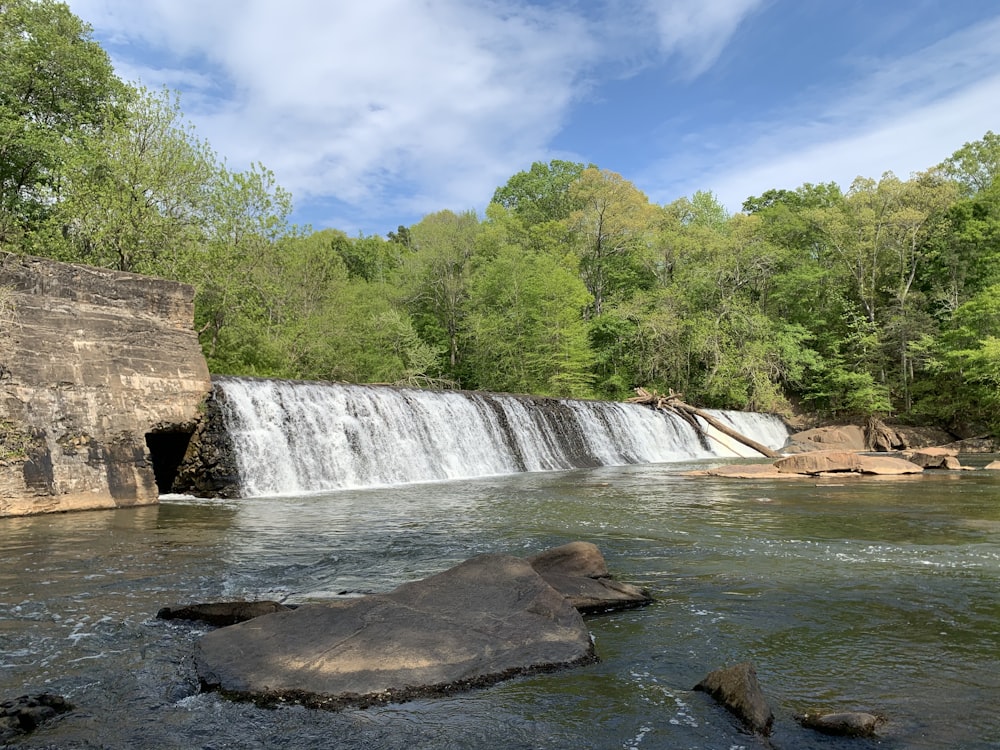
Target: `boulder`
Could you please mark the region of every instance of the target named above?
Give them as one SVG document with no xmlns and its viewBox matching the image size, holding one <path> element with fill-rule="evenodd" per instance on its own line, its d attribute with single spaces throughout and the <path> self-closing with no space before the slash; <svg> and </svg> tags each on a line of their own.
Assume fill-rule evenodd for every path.
<svg viewBox="0 0 1000 750">
<path fill-rule="evenodd" d="M 820 427 L 796 433 L 789 438 L 789 447 L 800 450 L 828 450 L 861 451 L 866 450 L 866 443 L 864 431 L 861 427 L 854 425 L 839 425 L 835 426 Z"/>
<path fill-rule="evenodd" d="M 862 712 L 840 712 L 828 714 L 809 713 L 795 717 L 802 726 L 813 729 L 826 734 L 851 737 L 871 737 L 875 735 L 877 729 L 885 720 L 883 716 Z"/>
<path fill-rule="evenodd" d="M 513 676 L 592 662 L 595 658 L 592 641 L 580 614 L 522 558 L 491 554 L 478 556 L 435 576 L 401 586 L 390 593 L 334 602 L 329 605 L 304 605 L 294 610 L 274 613 L 205 634 L 198 645 L 195 664 L 204 689 L 221 691 L 232 697 L 267 703 L 292 701 L 315 707 L 331 708 L 392 702 L 491 684 Z"/>
<path fill-rule="evenodd" d="M 651 603 L 653 599 L 647 590 L 609 578 L 594 579 L 577 576 L 567 576 L 555 573 L 548 573 L 542 576 L 544 580 L 564 597 L 576 609 L 582 614 L 590 614 L 603 613 L 638 607 Z"/>
<path fill-rule="evenodd" d="M 17 698 L 0 702 L 0 740 L 4 745 L 33 730 L 42 723 L 58 715 L 72 710 L 73 706 L 61 696 L 47 693 L 21 696 Z"/>
<path fill-rule="evenodd" d="M 793 455 L 775 461 L 773 465 L 778 471 L 783 473 L 812 475 L 824 473 L 839 472 L 851 472 L 860 473 L 862 465 L 861 455 L 853 452 L 840 450 L 824 450 Z"/>
<path fill-rule="evenodd" d="M 1000 451 L 1000 441 L 984 435 L 983 437 L 969 438 L 948 443 L 945 447 L 953 448 L 957 449 L 960 454 L 993 453 Z"/>
<path fill-rule="evenodd" d="M 950 443 L 955 439 L 954 435 L 947 431 L 938 427 L 922 426 L 896 425 L 894 430 L 903 438 L 908 449 L 916 449 L 944 445 Z"/>
<path fill-rule="evenodd" d="M 903 459 L 886 456 L 874 456 L 844 451 L 814 451 L 814 452 L 792 455 L 774 462 L 775 469 L 783 473 L 809 475 L 813 476 L 845 473 L 887 475 L 901 475 L 919 473 L 923 471 L 921 467 Z"/>
<path fill-rule="evenodd" d="M 860 469 L 861 474 L 884 475 L 905 475 L 922 473 L 924 468 L 904 459 L 881 455 L 877 456 L 859 455 Z"/>
<path fill-rule="evenodd" d="M 264 615 L 292 609 L 277 602 L 266 601 L 241 601 L 205 603 L 164 607 L 157 612 L 157 618 L 166 620 L 179 619 L 202 622 L 215 626 L 228 626 L 249 620 Z"/>
<path fill-rule="evenodd" d="M 937 446 L 939 447 L 929 447 L 901 453 L 901 457 L 926 469 L 943 468 L 949 469 L 962 467 L 957 459 L 958 452 L 957 448 Z"/>
<path fill-rule="evenodd" d="M 1000 470 L 1000 460 L 995 460 L 986 465 L 984 468 L 988 470 Z"/>
<path fill-rule="evenodd" d="M 540 574 L 544 576 L 548 573 L 591 578 L 602 578 L 611 576 L 606 561 L 598 547 L 591 542 L 576 541 L 549 549 L 528 558 L 528 562 Z"/>
<path fill-rule="evenodd" d="M 597 546 L 591 543 L 578 541 L 547 550 L 527 560 L 547 583 L 562 594 L 579 611 L 584 614 L 614 611 L 641 606 L 653 602 L 649 592 L 633 585 L 616 581 L 610 576 L 605 559 Z"/>
<path fill-rule="evenodd" d="M 716 670 L 710 673 L 692 689 L 706 692 L 741 720 L 751 731 L 766 736 L 771 734 L 774 716 L 759 685 L 755 669 L 750 662 L 744 662 L 733 666 Z"/>
</svg>

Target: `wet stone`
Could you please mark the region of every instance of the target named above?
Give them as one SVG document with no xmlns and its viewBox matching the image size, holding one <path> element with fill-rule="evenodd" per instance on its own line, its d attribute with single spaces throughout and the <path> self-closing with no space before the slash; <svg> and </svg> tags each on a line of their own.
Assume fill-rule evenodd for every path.
<svg viewBox="0 0 1000 750">
<path fill-rule="evenodd" d="M 31 694 L 0 702 L 0 741 L 5 743 L 34 730 L 42 723 L 58 715 L 72 710 L 73 706 L 61 696 L 47 693 Z"/>
</svg>

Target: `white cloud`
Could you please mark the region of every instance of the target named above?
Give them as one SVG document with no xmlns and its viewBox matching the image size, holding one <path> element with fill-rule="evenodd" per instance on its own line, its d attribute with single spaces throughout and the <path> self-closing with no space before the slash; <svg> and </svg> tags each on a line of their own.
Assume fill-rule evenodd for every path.
<svg viewBox="0 0 1000 750">
<path fill-rule="evenodd" d="M 982 138 L 986 131 L 998 127 L 996 102 L 1000 101 L 1000 75 L 949 97 L 904 113 L 862 132 L 818 143 L 784 155 L 769 163 L 760 163 L 747 170 L 723 176 L 715 183 L 715 191 L 721 202 L 731 210 L 738 210 L 743 200 L 771 188 L 793 189 L 806 182 L 817 183 L 834 181 L 846 190 L 857 176 L 876 178 L 888 170 L 905 179 L 915 172 L 925 170 L 941 162 L 964 143 Z"/>
<path fill-rule="evenodd" d="M 846 190 L 857 176 L 878 178 L 888 170 L 903 178 L 939 163 L 965 142 L 977 140 L 1000 125 L 1000 50 L 994 42 L 1000 34 L 1000 19 L 994 19 L 941 40 L 914 54 L 897 59 L 855 61 L 858 78 L 833 91 L 816 92 L 766 119 L 728 124 L 707 133 L 690 135 L 682 151 L 657 162 L 636 182 L 659 202 L 667 202 L 700 190 L 712 190 L 729 211 L 738 211 L 744 199 L 772 188 L 793 189 L 805 183 L 835 182 Z"/>
<path fill-rule="evenodd" d="M 710 68 L 743 20 L 763 4 L 764 0 L 704 0 L 700 3 L 654 0 L 650 0 L 649 9 L 654 17 L 662 51 L 667 54 L 677 54 L 688 60 L 690 64 L 685 71 L 685 77 L 694 78 Z"/>
<path fill-rule="evenodd" d="M 710 64 L 755 0 L 648 2 L 594 4 L 560 3 L 369 0 L 364 3 L 254 0 L 70 0 L 74 12 L 92 24 L 107 43 L 121 76 L 154 87 L 164 85 L 182 91 L 182 106 L 202 136 L 236 168 L 260 160 L 297 199 L 332 197 L 363 209 L 376 202 L 389 212 L 420 213 L 445 207 L 462 208 L 487 201 L 494 187 L 535 160 L 551 158 L 547 146 L 562 126 L 574 102 L 586 94 L 592 82 L 626 66 L 640 67 L 659 55 L 677 53 L 694 75 Z"/>
<path fill-rule="evenodd" d="M 183 105 L 201 134 L 235 164 L 262 160 L 299 197 L 329 194 L 351 203 L 383 199 L 389 183 L 409 183 L 437 207 L 483 195 L 483 185 L 508 177 L 507 165 L 532 159 L 542 153 L 575 95 L 579 72 L 598 51 L 587 27 L 572 14 L 523 8 L 516 14 L 493 13 L 497 8 L 453 2 L 414 3 L 406 1 L 357 3 L 257 2 L 230 4 L 174 2 L 144 3 L 145 19 L 129 4 L 79 0 L 74 10 L 116 36 L 176 53 L 168 63 L 198 63 L 198 71 L 118 64 L 150 85 L 178 86 L 184 91 Z M 128 52 L 114 50 L 119 61 Z"/>
</svg>

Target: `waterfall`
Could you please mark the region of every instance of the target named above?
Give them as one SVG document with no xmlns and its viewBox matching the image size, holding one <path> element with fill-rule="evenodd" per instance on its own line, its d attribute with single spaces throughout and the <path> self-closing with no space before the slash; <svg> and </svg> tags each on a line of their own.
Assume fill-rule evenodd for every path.
<svg viewBox="0 0 1000 750">
<path fill-rule="evenodd" d="M 541 398 L 482 392 L 434 391 L 391 387 L 219 377 L 214 380 L 215 391 L 235 453 L 242 493 L 248 496 L 310 492 L 597 466 L 679 461 L 720 456 L 757 456 L 754 451 L 705 427 L 715 438 L 704 446 L 693 428 L 680 418 L 636 404 Z M 775 449 L 783 445 L 789 433 L 778 418 L 761 414 L 717 411 L 712 414 L 752 438 Z"/>
</svg>

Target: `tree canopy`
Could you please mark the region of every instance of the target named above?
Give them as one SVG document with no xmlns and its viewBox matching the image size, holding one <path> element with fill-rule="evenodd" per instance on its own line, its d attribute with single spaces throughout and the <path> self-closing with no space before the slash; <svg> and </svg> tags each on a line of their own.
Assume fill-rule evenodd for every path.
<svg viewBox="0 0 1000 750">
<path fill-rule="evenodd" d="M 378 237 L 289 225 L 293 199 L 263 164 L 232 171 L 185 120 L 176 94 L 131 86 L 116 78 L 106 54 L 64 4 L 50 0 L 0 0 L 0 248 L 183 280 L 196 288 L 196 326 L 212 371 L 220 373 L 503 390 L 556 396 L 624 398 L 636 387 L 676 390 L 702 406 L 777 411 L 802 408 L 830 416 L 888 415 L 940 424 L 963 434 L 1000 428 L 1000 137 L 990 132 L 917 175 L 861 177 L 845 188 L 829 182 L 765 190 L 732 215 L 708 189 L 659 206 L 624 176 L 599 167 L 566 161 L 536 162 L 497 188 L 485 212 L 441 210 Z"/>
</svg>

